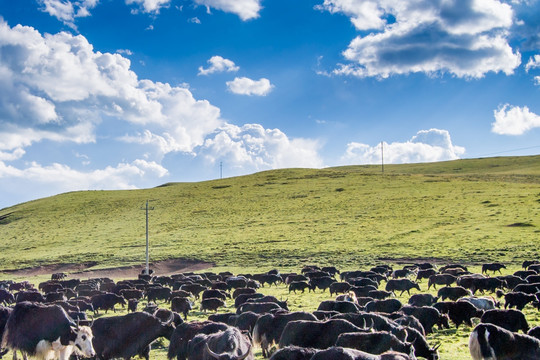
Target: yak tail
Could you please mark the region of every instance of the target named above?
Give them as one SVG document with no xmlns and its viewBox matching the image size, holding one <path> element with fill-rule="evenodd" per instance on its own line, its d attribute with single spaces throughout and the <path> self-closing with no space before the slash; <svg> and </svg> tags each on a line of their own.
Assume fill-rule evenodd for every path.
<svg viewBox="0 0 540 360">
<path fill-rule="evenodd" d="M 179 345 L 179 341 L 173 341 L 178 339 L 173 339 L 171 336 L 171 339 L 167 354 L 167 359 L 171 360 L 176 359 L 178 355 L 181 350 Z"/>
<path fill-rule="evenodd" d="M 6 323 L 4 332 L 1 338 L 0 339 L 0 349 L 7 349 L 8 347 L 8 336 L 9 330 Z"/>
<path fill-rule="evenodd" d="M 260 344 L 265 340 L 266 336 L 266 332 L 270 325 L 271 320 L 272 321 L 273 317 L 271 314 L 267 314 L 260 317 L 256 322 L 253 329 L 253 342 L 256 344 Z"/>
<path fill-rule="evenodd" d="M 257 321 L 253 329 L 253 343 L 256 344 L 260 344 L 262 341 L 262 335 L 260 329 L 259 323 Z"/>
<path fill-rule="evenodd" d="M 483 324 L 479 324 L 473 331 L 470 335 L 469 340 L 469 349 L 471 356 L 474 360 L 496 360 L 493 348 L 489 344 L 489 331 L 487 327 Z"/>
</svg>

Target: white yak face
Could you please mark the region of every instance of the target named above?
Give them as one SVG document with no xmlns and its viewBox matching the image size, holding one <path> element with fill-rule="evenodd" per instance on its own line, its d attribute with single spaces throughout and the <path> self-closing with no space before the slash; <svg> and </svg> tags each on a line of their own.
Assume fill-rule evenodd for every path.
<svg viewBox="0 0 540 360">
<path fill-rule="evenodd" d="M 77 336 L 74 342 L 75 350 L 76 353 L 85 357 L 94 357 L 96 354 L 94 349 L 92 343 L 93 336 L 91 328 L 87 326 L 81 326 L 76 330 Z"/>
</svg>

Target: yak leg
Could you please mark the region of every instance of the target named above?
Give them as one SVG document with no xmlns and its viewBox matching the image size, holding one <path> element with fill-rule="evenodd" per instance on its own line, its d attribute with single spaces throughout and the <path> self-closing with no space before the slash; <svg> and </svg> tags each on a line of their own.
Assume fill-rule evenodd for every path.
<svg viewBox="0 0 540 360">
<path fill-rule="evenodd" d="M 145 347 L 139 355 L 140 357 L 144 357 L 146 359 L 144 360 L 149 360 L 149 355 L 151 348 L 151 346 L 149 345 L 146 347 Z"/>
<path fill-rule="evenodd" d="M 13 360 L 18 360 L 17 354 L 17 350 L 15 349 L 13 349 Z M 23 360 L 28 360 L 27 354 L 25 352 L 21 351 L 21 353 Z"/>
</svg>

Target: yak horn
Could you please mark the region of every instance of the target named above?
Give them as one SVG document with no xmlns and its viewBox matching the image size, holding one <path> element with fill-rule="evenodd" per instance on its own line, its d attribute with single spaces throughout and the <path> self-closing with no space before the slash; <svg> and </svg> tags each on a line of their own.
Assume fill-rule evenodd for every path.
<svg viewBox="0 0 540 360">
<path fill-rule="evenodd" d="M 209 347 L 208 343 L 205 344 L 205 349 L 206 351 L 211 357 L 219 360 L 220 359 L 220 355 L 212 351 Z"/>
<path fill-rule="evenodd" d="M 440 342 L 439 344 L 435 345 L 433 349 L 435 351 L 436 351 L 440 348 L 441 344 Z"/>
<path fill-rule="evenodd" d="M 236 360 L 243 360 L 249 356 L 251 349 L 251 344 L 249 344 L 249 346 L 245 354 L 242 355 L 237 357 Z"/>
<path fill-rule="evenodd" d="M 208 343 L 205 344 L 205 349 L 208 354 L 213 358 L 219 360 L 220 358 L 220 354 L 218 354 L 212 351 L 209 347 Z M 234 358 L 236 360 L 242 360 L 246 359 L 249 355 L 251 350 L 251 344 L 249 344 L 249 346 L 247 350 L 244 354 Z"/>
<path fill-rule="evenodd" d="M 164 325 L 168 325 L 173 322 L 174 318 L 174 313 L 171 311 L 169 319 L 168 318 L 165 322 L 161 321 L 162 320 L 158 318 L 162 324 Z M 157 317 L 157 315 L 160 309 L 157 309 L 152 315 L 155 317 Z"/>
<path fill-rule="evenodd" d="M 172 323 L 174 320 L 174 314 L 171 310 L 171 313 L 169 319 L 164 323 L 162 324 L 167 325 L 168 325 Z"/>
</svg>

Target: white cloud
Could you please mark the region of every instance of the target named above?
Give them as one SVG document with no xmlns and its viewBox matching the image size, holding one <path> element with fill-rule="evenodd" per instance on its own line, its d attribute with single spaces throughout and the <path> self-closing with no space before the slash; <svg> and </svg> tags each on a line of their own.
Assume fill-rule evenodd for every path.
<svg viewBox="0 0 540 360">
<path fill-rule="evenodd" d="M 58 131 L 52 131 L 21 127 L 12 125 L 5 125 L 0 131 L 0 150 L 11 150 L 28 147 L 37 142 L 48 140 L 55 142 L 72 142 L 78 144 L 91 143 L 95 142 L 94 128 L 92 124 L 88 123 L 82 123 L 80 124 L 65 128 Z"/>
<path fill-rule="evenodd" d="M 85 166 L 87 166 L 91 164 L 91 162 L 89 156 L 85 155 L 86 154 L 81 154 L 77 152 L 74 153 L 74 154 L 76 158 L 81 159 L 82 159 L 81 163 Z"/>
<path fill-rule="evenodd" d="M 221 125 L 220 110 L 207 101 L 195 99 L 188 89 L 168 84 L 139 79 L 130 68 L 130 61 L 118 54 L 96 52 L 83 36 L 73 36 L 67 33 L 43 36 L 32 28 L 18 25 L 12 28 L 0 20 L 0 51 L 2 55 L 0 62 L 0 137 L 7 139 L 1 144 L 4 150 L 22 148 L 45 139 L 56 141 L 73 141 L 79 143 L 95 141 L 95 130 L 106 116 L 108 121 L 128 121 L 142 131 L 148 130 L 162 137 L 171 137 L 175 150 L 190 152 L 194 147 L 202 144 L 206 135 Z"/>
<path fill-rule="evenodd" d="M 532 69 L 540 68 L 540 55 L 534 55 L 534 56 L 530 58 L 525 68 L 527 72 Z"/>
<path fill-rule="evenodd" d="M 73 21 L 75 12 L 73 5 L 70 1 L 52 0 L 38 0 L 42 8 L 41 10 L 48 13 L 49 15 L 53 16 L 62 21 Z"/>
<path fill-rule="evenodd" d="M 74 29 L 76 29 L 74 22 L 76 18 L 90 16 L 90 10 L 97 6 L 99 0 L 37 0 L 41 6 L 41 10 L 63 22 Z M 259 13 L 262 8 L 261 4 L 261 0 L 192 0 L 198 5 L 205 6 L 209 12 L 211 8 L 238 15 L 244 21 L 260 17 Z M 161 9 L 170 7 L 172 0 L 125 0 L 126 5 L 135 5 L 136 9 L 131 10 L 135 14 L 139 12 L 157 15 Z M 187 21 L 200 24 L 200 21 L 196 16 Z M 182 12 L 183 5 L 175 7 Z M 154 27 L 149 27 L 150 31 Z"/>
<path fill-rule="evenodd" d="M 23 157 L 25 153 L 25 151 L 21 148 L 17 148 L 10 152 L 4 152 L 0 151 L 0 162 L 5 161 L 12 161 L 17 160 Z"/>
<path fill-rule="evenodd" d="M 214 8 L 226 12 L 235 14 L 239 16 L 244 21 L 257 18 L 259 17 L 259 11 L 263 8 L 260 4 L 261 0 L 194 0 L 196 4 L 205 6 L 208 8 Z"/>
<path fill-rule="evenodd" d="M 133 52 L 131 50 L 127 49 L 120 49 L 116 51 L 116 52 L 120 54 L 124 54 L 129 56 L 133 55 Z"/>
<path fill-rule="evenodd" d="M 521 61 L 519 52 L 514 53 L 508 42 L 507 35 L 513 23 L 514 14 L 511 6 L 498 0 L 470 0 L 456 1 L 434 0 L 326 0 L 318 8 L 334 13 L 342 13 L 350 17 L 356 28 L 363 31 L 371 30 L 369 34 L 356 37 L 343 54 L 350 63 L 341 65 L 334 73 L 364 77 L 378 77 L 385 78 L 395 74 L 405 74 L 421 72 L 429 74 L 449 73 L 458 77 L 473 78 L 483 77 L 487 72 L 503 72 L 511 75 Z"/>
<path fill-rule="evenodd" d="M 132 166 L 134 166 L 143 171 L 143 176 L 145 172 L 149 172 L 154 174 L 158 177 L 161 178 L 169 174 L 168 170 L 156 162 L 143 160 L 142 159 L 138 159 L 134 161 L 133 160 Z"/>
<path fill-rule="evenodd" d="M 248 95 L 265 96 L 271 92 L 274 87 L 267 78 L 262 78 L 258 80 L 254 80 L 244 77 L 236 77 L 233 81 L 229 81 L 226 83 L 229 90 L 236 94 L 244 95 Z"/>
<path fill-rule="evenodd" d="M 326 10 L 333 14 L 338 13 L 342 13 L 351 18 L 351 21 L 358 30 L 380 29 L 384 27 L 386 23 L 384 19 L 382 18 L 384 14 L 384 9 L 380 7 L 377 1 L 355 0 L 344 1 L 336 0 L 325 0 L 323 4 L 315 6 L 315 8 L 322 11 Z"/>
<path fill-rule="evenodd" d="M 384 163 L 394 164 L 403 163 L 433 162 L 458 159 L 465 153 L 465 149 L 459 146 L 453 145 L 448 131 L 439 129 L 431 129 L 420 131 L 408 141 L 404 142 L 383 143 Z M 352 142 L 347 145 L 346 152 L 342 158 L 342 162 L 349 164 L 377 164 L 381 163 L 382 153 L 380 144 L 373 146 L 356 142 Z"/>
<path fill-rule="evenodd" d="M 492 132 L 503 135 L 521 135 L 534 128 L 540 127 L 540 116 L 531 112 L 527 106 L 522 107 L 514 106 L 510 106 L 509 104 L 505 104 L 494 111 L 495 122 L 492 125 Z"/>
<path fill-rule="evenodd" d="M 38 2 L 41 6 L 41 11 L 45 12 L 63 22 L 70 27 L 75 28 L 74 21 L 76 17 L 85 17 L 90 16 L 89 10 L 97 6 L 99 0 L 84 0 L 80 1 L 62 0 L 38 0 Z"/>
<path fill-rule="evenodd" d="M 94 190 L 107 189 L 114 190 L 137 189 L 136 182 L 144 177 L 159 179 L 168 175 L 168 171 L 157 163 L 139 159 L 129 163 L 121 163 L 114 167 L 109 165 L 103 169 L 88 171 L 80 171 L 65 165 L 56 163 L 46 166 L 33 162 L 23 169 L 8 165 L 0 160 L 0 183 L 5 184 L 4 188 L 8 186 L 14 187 L 13 191 L 24 192 L 24 187 L 31 183 L 37 192 L 31 192 L 35 196 L 48 196 L 63 192 L 82 190 Z"/>
<path fill-rule="evenodd" d="M 119 138 L 118 140 L 128 143 L 132 143 L 142 145 L 150 145 L 156 148 L 160 156 L 173 152 L 183 151 L 184 152 L 191 152 L 192 148 L 187 148 L 183 143 L 178 141 L 174 137 L 167 133 L 160 135 L 154 134 L 149 130 L 145 130 L 144 132 L 133 135 L 126 135 Z"/>
<path fill-rule="evenodd" d="M 197 149 L 197 154 L 212 163 L 222 160 L 226 162 L 228 167 L 237 170 L 241 169 L 243 173 L 279 168 L 300 167 L 318 168 L 324 166 L 318 154 L 320 145 L 317 141 L 308 139 L 291 139 L 278 129 L 266 129 L 258 124 L 247 124 L 240 127 L 230 124 L 226 124 L 217 130 L 213 135 L 208 137 L 203 146 Z"/>
<path fill-rule="evenodd" d="M 188 22 L 196 24 L 201 24 L 201 22 L 199 18 L 198 17 L 195 17 L 188 19 Z"/>
<path fill-rule="evenodd" d="M 153 13 L 155 14 L 159 13 L 160 9 L 166 7 L 168 7 L 171 1 L 172 0 L 125 0 L 126 4 L 129 5 L 135 4 L 138 5 L 140 11 L 144 12 L 145 13 Z"/>
<path fill-rule="evenodd" d="M 207 62 L 211 65 L 207 68 L 199 67 L 198 75 L 209 75 L 214 73 L 223 72 L 237 72 L 240 68 L 236 66 L 234 62 L 228 59 L 226 59 L 220 56 L 216 55 L 217 56 L 212 56 Z"/>
</svg>

